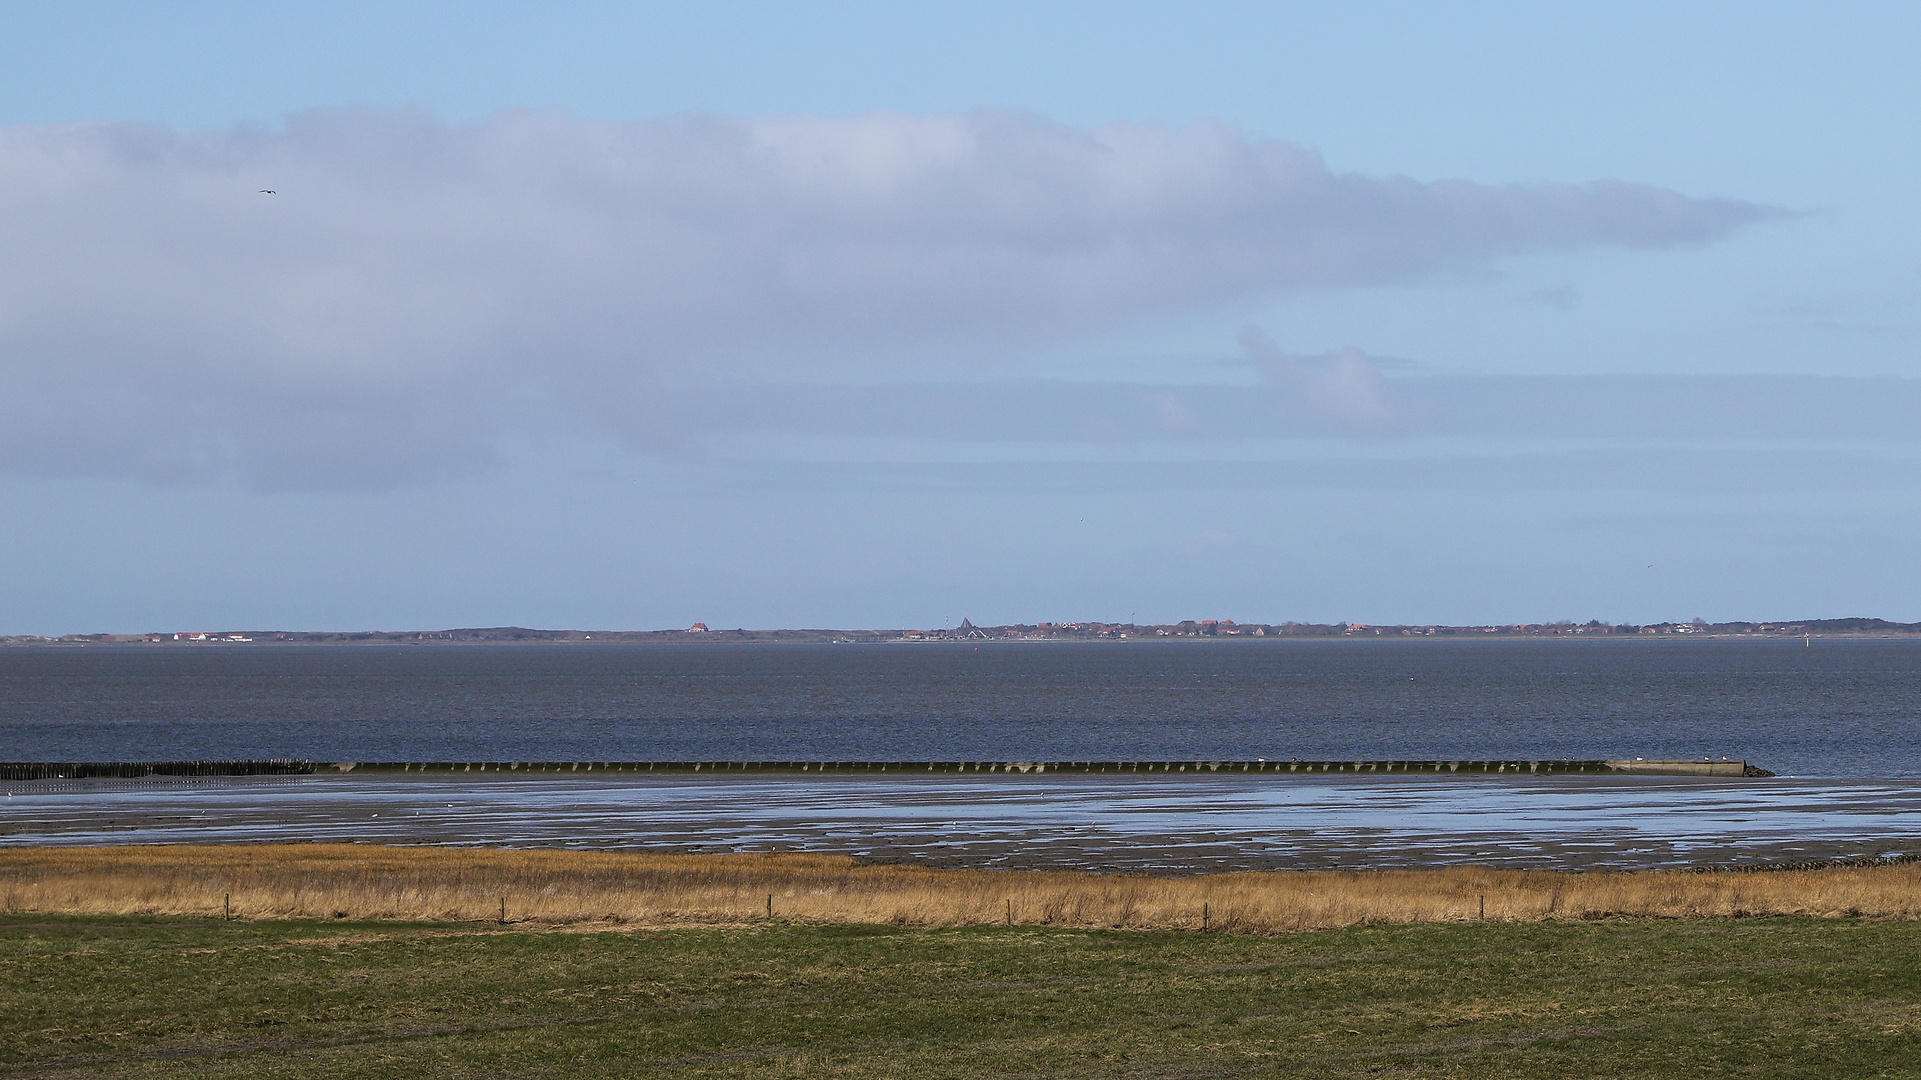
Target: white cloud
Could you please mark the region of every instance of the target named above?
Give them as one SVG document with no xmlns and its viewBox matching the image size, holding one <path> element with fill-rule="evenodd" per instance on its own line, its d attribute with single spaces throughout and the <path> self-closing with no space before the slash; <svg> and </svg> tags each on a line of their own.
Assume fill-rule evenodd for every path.
<svg viewBox="0 0 1921 1080">
<path fill-rule="evenodd" d="M 672 120 L 607 125 L 556 112 L 516 112 L 464 127 L 410 112 L 334 110 L 297 115 L 280 131 L 185 132 L 122 124 L 0 128 L 0 463 L 12 471 L 191 477 L 236 471 L 258 483 L 353 486 L 481 468 L 502 431 L 562 423 L 598 424 L 640 443 L 671 437 L 675 416 L 654 388 L 694 377 L 797 377 L 819 355 L 1060 338 L 1140 317 L 1288 290 L 1417 281 L 1510 254 L 1602 244 L 1653 247 L 1710 241 L 1772 210 L 1627 183 L 1495 186 L 1334 173 L 1312 151 L 1215 126 L 1071 128 L 1024 114 Z M 1326 409 L 1379 401 L 1364 371 L 1338 368 Z"/>
<path fill-rule="evenodd" d="M 1404 423 L 1399 411 L 1385 399 L 1385 381 L 1374 360 L 1357 348 L 1348 347 L 1321 357 L 1297 357 L 1282 352 L 1260 329 L 1250 326 L 1243 329 L 1239 340 L 1263 380 L 1276 386 L 1312 413 L 1346 428 L 1359 431 L 1389 431 Z"/>
</svg>

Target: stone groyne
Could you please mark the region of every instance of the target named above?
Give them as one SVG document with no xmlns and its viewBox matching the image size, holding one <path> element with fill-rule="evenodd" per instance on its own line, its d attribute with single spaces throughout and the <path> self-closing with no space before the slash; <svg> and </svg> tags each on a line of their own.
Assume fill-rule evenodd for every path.
<svg viewBox="0 0 1921 1080">
<path fill-rule="evenodd" d="M 153 762 L 0 762 L 0 780 L 18 781 L 111 778 L 374 774 L 472 774 L 544 776 L 613 774 L 838 775 L 995 775 L 1087 774 L 1100 775 L 1258 775 L 1269 776 L 1426 774 L 1435 775 L 1644 775 L 1718 777 L 1769 777 L 1775 774 L 1740 760 L 1674 760 L 1633 758 L 1584 760 L 1510 759 L 1361 760 L 1045 761 L 794 761 L 614 762 L 316 762 L 292 759 Z"/>
</svg>

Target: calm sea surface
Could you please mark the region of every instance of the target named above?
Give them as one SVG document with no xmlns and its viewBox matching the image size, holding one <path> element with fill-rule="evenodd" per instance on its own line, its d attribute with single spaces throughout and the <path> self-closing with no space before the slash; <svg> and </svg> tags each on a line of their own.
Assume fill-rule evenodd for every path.
<svg viewBox="0 0 1921 1080">
<path fill-rule="evenodd" d="M 509 777 L 333 775 L 244 779 L 0 783 L 0 844 L 309 840 L 563 846 L 682 851 L 809 850 L 937 864 L 1151 871 L 1408 866 L 1469 862 L 1520 867 L 1638 867 L 1815 860 L 1921 853 L 1921 641 L 1632 641 L 1280 641 L 856 646 L 102 647 L 0 650 L 0 760 L 64 760 L 295 757 L 323 760 L 965 760 L 1735 757 L 1777 770 L 1778 779 L 1718 780 L 1634 777 L 911 777 Z"/>
<path fill-rule="evenodd" d="M 1556 641 L 1284 641 L 866 645 L 126 646 L 0 649 L 0 760 L 66 760 L 297 757 L 325 760 L 1020 759 L 1739 757 L 1795 777 L 1921 778 L 1921 640 L 1707 641 L 1629 639 Z"/>
</svg>

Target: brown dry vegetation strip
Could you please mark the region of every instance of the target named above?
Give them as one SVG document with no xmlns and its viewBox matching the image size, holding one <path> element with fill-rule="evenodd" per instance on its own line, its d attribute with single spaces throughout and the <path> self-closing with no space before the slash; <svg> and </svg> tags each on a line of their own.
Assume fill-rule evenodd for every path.
<svg viewBox="0 0 1921 1080">
<path fill-rule="evenodd" d="M 237 918 L 480 921 L 499 919 L 504 898 L 508 921 L 548 924 L 737 925 L 772 914 L 785 921 L 934 927 L 1003 923 L 1099 928 L 1200 929 L 1204 910 L 1212 930 L 1267 933 L 1377 924 L 1492 921 L 1523 922 L 1608 917 L 1858 916 L 1911 918 L 1921 913 L 1921 865 L 1828 868 L 1761 874 L 1507 871 L 1473 867 L 1412 871 L 1236 873 L 1167 878 L 1063 872 L 1019 872 L 862 865 L 847 857 L 797 854 L 691 855 L 312 844 L 290 845 L 0 848 L 0 902 L 6 910 L 89 915 L 223 915 L 229 895 Z"/>
</svg>

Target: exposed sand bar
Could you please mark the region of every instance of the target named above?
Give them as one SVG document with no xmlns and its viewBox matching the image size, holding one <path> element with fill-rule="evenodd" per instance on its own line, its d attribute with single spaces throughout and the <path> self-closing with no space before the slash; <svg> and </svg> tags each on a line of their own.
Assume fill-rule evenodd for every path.
<svg viewBox="0 0 1921 1080">
<path fill-rule="evenodd" d="M 9 911 L 262 918 L 345 918 L 558 923 L 620 922 L 644 925 L 733 924 L 770 917 L 795 921 L 946 926 L 1009 922 L 1029 925 L 1279 932 L 1385 922 L 1586 919 L 1614 916 L 1735 917 L 1766 915 L 1912 917 L 1921 912 L 1921 865 L 1749 873 L 1504 871 L 1482 868 L 1372 872 L 1243 873 L 1167 878 L 1061 872 L 1005 872 L 860 865 L 850 858 L 814 855 L 659 856 L 634 853 L 384 847 L 368 845 L 246 845 L 0 849 L 0 897 Z"/>
<path fill-rule="evenodd" d="M 306 842 L 569 847 L 673 853 L 804 852 L 940 867 L 1089 870 L 1173 874 L 1246 870 L 1385 869 L 1475 864 L 1520 869 L 1630 869 L 1884 857 L 1921 851 L 1921 782 L 1495 776 L 1261 779 L 1211 775 L 1141 778 L 1062 775 L 972 777 L 746 776 L 568 777 L 354 774 L 320 776 L 6 783 L 0 805 L 0 845 Z"/>
</svg>

